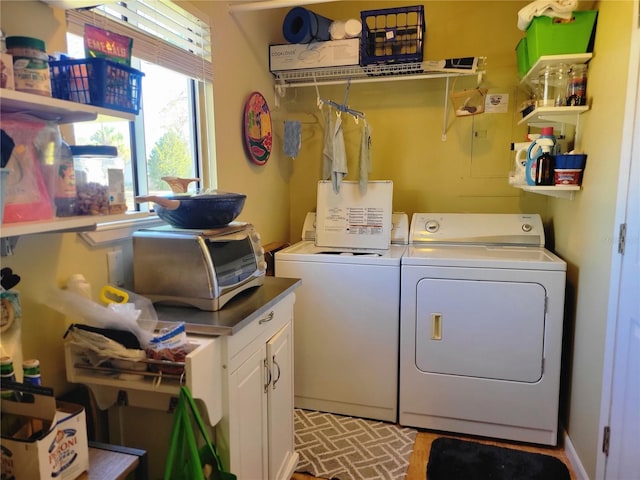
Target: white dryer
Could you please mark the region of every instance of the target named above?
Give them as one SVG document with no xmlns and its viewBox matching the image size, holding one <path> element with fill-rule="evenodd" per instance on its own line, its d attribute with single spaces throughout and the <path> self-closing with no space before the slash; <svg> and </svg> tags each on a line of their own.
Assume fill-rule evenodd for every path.
<svg viewBox="0 0 640 480">
<path fill-rule="evenodd" d="M 557 445 L 559 395 L 566 263 L 544 247 L 544 229 L 539 215 L 499 214 L 457 214 L 415 213 L 412 219 L 409 236 L 410 244 L 402 260 L 401 275 L 401 311 L 399 421 L 401 425 L 550 445 Z"/>
</svg>

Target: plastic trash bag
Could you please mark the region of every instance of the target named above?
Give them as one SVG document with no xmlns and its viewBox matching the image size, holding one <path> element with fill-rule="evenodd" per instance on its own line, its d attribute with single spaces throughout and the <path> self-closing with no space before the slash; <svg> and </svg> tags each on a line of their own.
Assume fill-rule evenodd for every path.
<svg viewBox="0 0 640 480">
<path fill-rule="evenodd" d="M 123 306 L 119 303 L 111 303 L 106 306 L 100 304 L 78 293 L 68 290 L 56 289 L 47 294 L 43 303 L 70 318 L 75 322 L 101 328 L 124 330 L 132 332 L 138 339 L 143 349 L 147 346 L 153 337 L 155 327 L 157 323 L 157 315 L 151 301 L 141 296 L 123 289 L 119 289 L 127 294 L 127 303 L 131 303 L 135 306 Z"/>
<path fill-rule="evenodd" d="M 110 362 L 114 359 L 125 360 L 135 362 L 147 359 L 144 350 L 128 348 L 118 342 L 99 333 L 83 329 L 73 324 L 65 335 L 65 342 L 79 348 L 85 361 L 92 366 L 99 366 L 104 363 Z"/>
</svg>

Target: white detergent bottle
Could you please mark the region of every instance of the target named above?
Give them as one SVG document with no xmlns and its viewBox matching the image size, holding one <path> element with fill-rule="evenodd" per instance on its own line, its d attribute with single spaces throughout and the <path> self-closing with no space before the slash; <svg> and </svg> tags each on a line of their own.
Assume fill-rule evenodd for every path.
<svg viewBox="0 0 640 480">
<path fill-rule="evenodd" d="M 526 184 L 526 177 L 525 173 L 527 161 L 527 151 L 531 142 L 516 142 L 511 144 L 511 150 L 513 151 L 514 161 L 514 168 L 509 178 L 510 185 L 522 185 Z"/>
</svg>

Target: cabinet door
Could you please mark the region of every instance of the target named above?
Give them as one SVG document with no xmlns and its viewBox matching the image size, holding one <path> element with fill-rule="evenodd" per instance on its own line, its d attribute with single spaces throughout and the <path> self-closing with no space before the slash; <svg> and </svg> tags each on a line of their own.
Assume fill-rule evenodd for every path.
<svg viewBox="0 0 640 480">
<path fill-rule="evenodd" d="M 257 350 L 229 376 L 229 404 L 230 470 L 241 479 L 267 479 L 268 464 L 267 451 L 267 396 L 265 392 L 268 375 L 266 371 L 265 348 L 263 343 L 262 348 Z"/>
<path fill-rule="evenodd" d="M 288 322 L 267 342 L 267 359 L 270 365 L 272 380 L 268 390 L 268 401 L 269 471 L 269 480 L 282 480 L 290 477 L 291 469 L 291 464 L 294 460 L 293 392 L 293 334 L 292 323 Z"/>
</svg>

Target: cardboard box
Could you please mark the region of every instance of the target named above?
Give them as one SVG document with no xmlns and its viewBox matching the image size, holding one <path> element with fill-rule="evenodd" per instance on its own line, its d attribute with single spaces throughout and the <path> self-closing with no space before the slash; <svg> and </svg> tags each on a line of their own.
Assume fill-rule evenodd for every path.
<svg viewBox="0 0 640 480">
<path fill-rule="evenodd" d="M 312 68 L 359 65 L 359 52 L 360 38 L 351 38 L 353 39 L 337 40 L 304 44 L 270 45 L 269 50 L 269 67 L 271 72 L 300 69 L 308 69 Z"/>
<path fill-rule="evenodd" d="M 3 398 L 2 405 L 1 469 L 2 477 L 18 480 L 47 479 L 73 480 L 88 469 L 89 463 L 87 429 L 85 412 L 82 406 L 64 402 L 56 402 L 50 389 L 33 387 L 21 391 L 20 384 L 14 384 L 19 387 L 13 389 L 28 401 L 19 402 Z"/>
<path fill-rule="evenodd" d="M 108 171 L 109 199 L 109 214 L 124 214 L 127 210 L 124 181 L 124 173 L 122 169 L 113 169 L 109 168 Z"/>
</svg>

